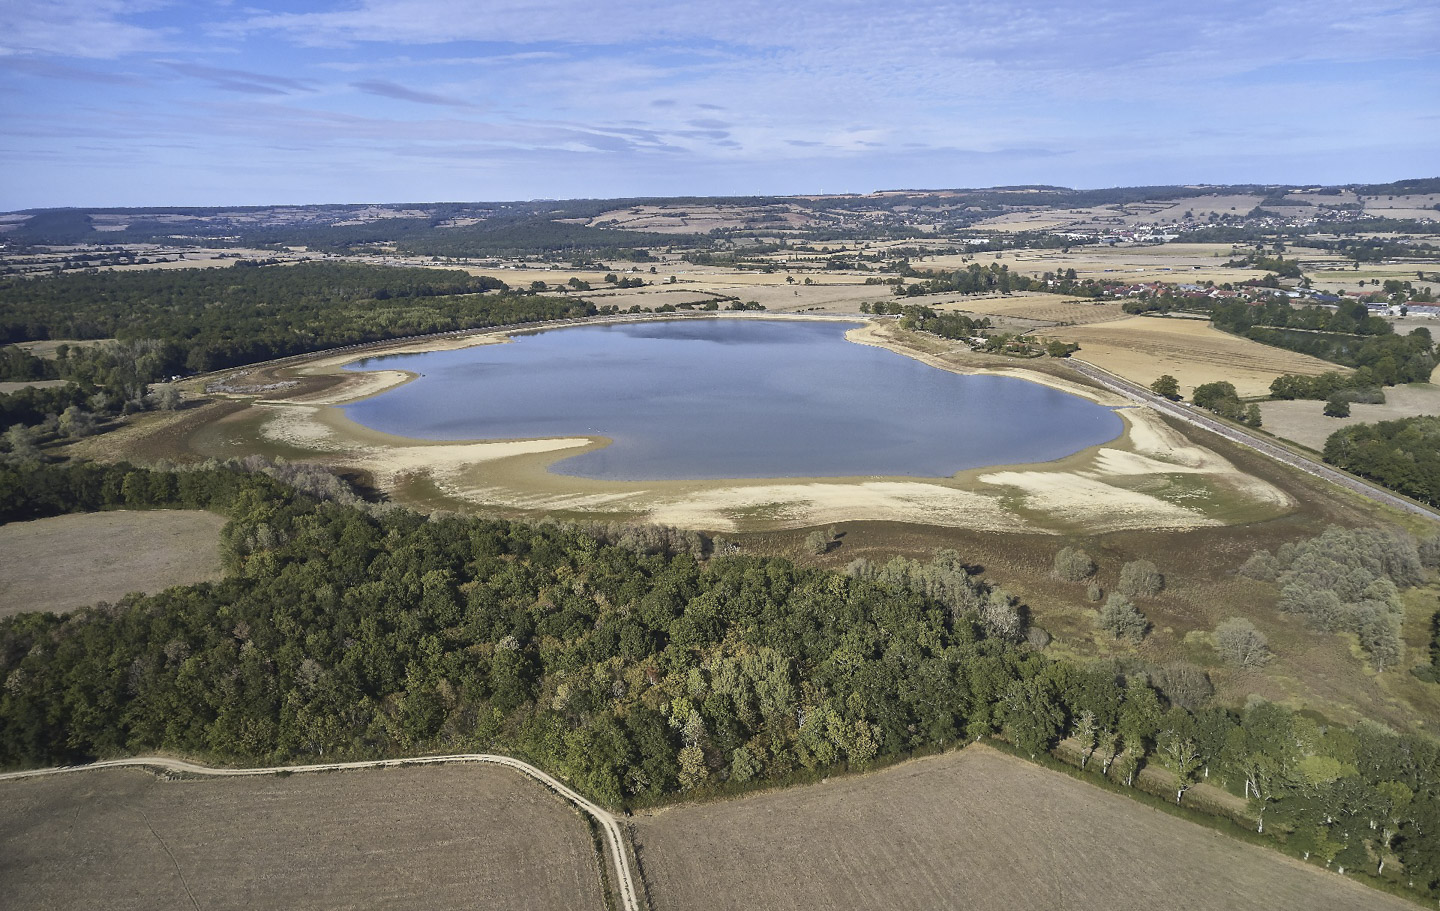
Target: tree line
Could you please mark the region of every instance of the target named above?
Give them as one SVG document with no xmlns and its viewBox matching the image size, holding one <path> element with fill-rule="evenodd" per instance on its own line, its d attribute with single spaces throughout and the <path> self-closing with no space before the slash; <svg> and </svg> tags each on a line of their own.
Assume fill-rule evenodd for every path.
<svg viewBox="0 0 1440 911">
<path fill-rule="evenodd" d="M 243 764 L 390 756 L 437 750 L 498 750 L 526 757 L 607 804 L 624 806 L 786 780 L 995 736 L 1034 756 L 1071 737 L 1095 773 L 1132 786 L 1146 764 L 1168 770 L 1179 800 L 1201 779 L 1244 793 L 1265 832 L 1344 869 L 1382 875 L 1423 895 L 1440 895 L 1440 750 L 1434 740 L 1365 724 L 1350 729 L 1259 701 L 1239 711 L 1167 694 L 1150 674 L 1107 662 L 1084 665 L 1051 659 L 1032 644 L 1019 603 L 981 580 L 958 554 L 853 565 L 843 574 L 745 554 L 695 536 L 627 533 L 575 525 L 437 516 L 326 499 L 312 478 L 285 479 L 227 464 L 176 472 L 82 464 L 0 468 L 0 517 L 8 521 L 74 510 L 184 506 L 217 509 L 231 517 L 223 533 L 226 578 L 61 615 L 23 614 L 0 620 L 0 763 L 9 766 L 61 763 L 158 749 Z"/>
<path fill-rule="evenodd" d="M 1327 438 L 1323 451 L 1324 461 L 1435 507 L 1440 507 L 1440 416 L 1421 416 L 1368 424 L 1360 424 L 1338 430 Z"/>
<path fill-rule="evenodd" d="M 0 282 L 0 342 L 46 339 L 90 339 L 153 340 L 173 346 L 165 367 L 173 373 L 206 371 L 337 346 L 416 334 L 563 317 L 578 307 L 574 303 L 521 295 L 482 293 L 508 290 L 501 280 L 455 271 L 314 262 L 241 269 L 180 270 L 77 274 Z"/>
</svg>

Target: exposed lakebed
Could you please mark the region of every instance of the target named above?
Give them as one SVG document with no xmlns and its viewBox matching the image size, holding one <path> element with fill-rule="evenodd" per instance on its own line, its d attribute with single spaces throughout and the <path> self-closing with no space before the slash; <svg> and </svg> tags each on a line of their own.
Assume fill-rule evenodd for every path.
<svg viewBox="0 0 1440 911">
<path fill-rule="evenodd" d="M 570 327 L 514 336 L 510 343 L 363 359 L 348 370 L 397 369 L 419 374 L 417 380 L 343 408 L 352 421 L 389 434 L 428 440 L 522 439 L 585 436 L 610 438 L 611 445 L 560 460 L 550 467 L 554 473 L 586 478 L 631 481 L 751 478 L 892 476 L 945 477 L 970 468 L 1051 461 L 1118 437 L 1124 424 L 1112 410 L 1050 387 L 1017 378 L 949 373 L 893 352 L 846 341 L 847 323 L 753 319 L 687 319 Z"/>
</svg>

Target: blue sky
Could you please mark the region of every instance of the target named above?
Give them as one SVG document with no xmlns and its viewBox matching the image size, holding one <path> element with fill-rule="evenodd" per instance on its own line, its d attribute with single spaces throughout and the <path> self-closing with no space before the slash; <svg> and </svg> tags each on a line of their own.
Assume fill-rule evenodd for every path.
<svg viewBox="0 0 1440 911">
<path fill-rule="evenodd" d="M 64 205 L 207 205 L 837 192 L 1036 183 L 1089 187 L 1166 183 L 1383 181 L 1440 174 L 1440 4 L 1436 0 L 1132 2 L 873 2 L 790 0 L 583 2 L 532 0 L 347 0 L 311 3 L 169 2 L 161 0 L 0 0 L 0 209 Z"/>
</svg>

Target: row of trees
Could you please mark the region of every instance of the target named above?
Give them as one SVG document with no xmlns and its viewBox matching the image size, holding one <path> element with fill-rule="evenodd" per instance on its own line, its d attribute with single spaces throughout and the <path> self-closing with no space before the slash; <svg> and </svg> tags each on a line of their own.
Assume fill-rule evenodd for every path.
<svg viewBox="0 0 1440 911">
<path fill-rule="evenodd" d="M 1212 317 L 1216 327 L 1268 344 L 1307 354 L 1347 366 L 1368 369 L 1370 373 L 1366 385 L 1392 385 L 1411 382 L 1427 382 L 1436 365 L 1435 348 L 1428 329 L 1419 328 L 1403 336 L 1396 335 L 1390 322 L 1382 318 L 1369 316 L 1364 304 L 1343 305 L 1334 311 L 1319 307 L 1294 308 L 1286 300 L 1274 300 L 1258 305 L 1241 302 L 1227 302 L 1214 305 Z"/>
<path fill-rule="evenodd" d="M 1421 416 L 1368 424 L 1360 424 L 1338 430 L 1328 437 L 1323 452 L 1325 461 L 1432 506 L 1440 507 L 1440 416 Z"/>
<path fill-rule="evenodd" d="M 1267 831 L 1350 869 L 1383 870 L 1427 896 L 1440 889 L 1440 754 L 1434 741 L 1366 725 L 1346 730 L 1260 701 L 1239 712 L 1162 694 L 1150 675 L 1107 664 L 1083 666 L 1049 659 L 1026 643 L 1023 612 L 1013 598 L 982 583 L 956 554 L 877 565 L 858 562 L 844 574 L 797 567 L 782 559 L 641 550 L 591 528 L 415 514 L 325 501 L 269 476 L 218 465 L 187 473 L 82 465 L 0 470 L 0 517 L 11 520 L 76 508 L 182 506 L 222 509 L 232 517 L 223 534 L 227 578 L 58 616 L 27 613 L 0 620 L 0 763 L 14 767 L 159 749 L 245 763 L 384 756 L 435 750 L 502 750 L 528 757 L 601 801 L 620 806 L 846 767 L 998 734 L 1033 756 L 1072 736 L 1099 773 L 1132 785 L 1147 763 L 1168 770 L 1179 798 L 1199 779 L 1244 791 Z"/>
</svg>

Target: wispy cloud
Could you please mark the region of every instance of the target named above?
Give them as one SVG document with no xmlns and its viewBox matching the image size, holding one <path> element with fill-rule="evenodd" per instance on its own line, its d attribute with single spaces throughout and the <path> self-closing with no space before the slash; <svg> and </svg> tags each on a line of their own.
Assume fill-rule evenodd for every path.
<svg viewBox="0 0 1440 911">
<path fill-rule="evenodd" d="M 125 20 L 138 14 L 153 11 L 163 5 L 163 0 L 51 0 L 30 3 L 22 0 L 7 0 L 0 4 L 0 56 L 21 55 L 45 55 L 98 59 L 112 59 L 132 54 L 162 49 L 173 31 L 166 28 L 141 26 Z"/>
<path fill-rule="evenodd" d="M 127 178 L 200 193 L 209 185 L 230 188 L 241 174 L 254 201 L 274 201 L 282 190 L 346 199 L 351 179 L 403 199 L 528 195 L 737 192 L 1045 182 L 1084 185 L 1265 179 L 1390 179 L 1433 171 L 1440 130 L 1432 98 L 1440 97 L 1440 4 L 1427 0 L 1356 4 L 1351 0 L 1158 0 L 1088 4 L 1057 0 L 894 0 L 878 10 L 872 0 L 726 0 L 628 0 L 623 5 L 564 0 L 329 0 L 200 4 L 158 0 L 0 0 L 0 93 L 10 184 L 66 198 L 107 185 L 99 176 L 123 162 Z M 1344 108 L 1345 131 L 1313 112 Z M 80 166 L 97 176 L 87 184 L 68 177 Z"/>
<path fill-rule="evenodd" d="M 313 91 L 313 83 L 303 80 L 235 69 L 220 68 L 192 63 L 173 61 L 163 61 L 164 65 L 177 73 L 207 82 L 217 88 L 241 93 L 265 95 L 285 95 Z"/>
<path fill-rule="evenodd" d="M 477 106 L 464 100 L 410 88 L 391 82 L 380 80 L 368 80 L 352 83 L 352 86 L 364 93 L 399 100 L 428 105 L 473 109 Z"/>
</svg>

